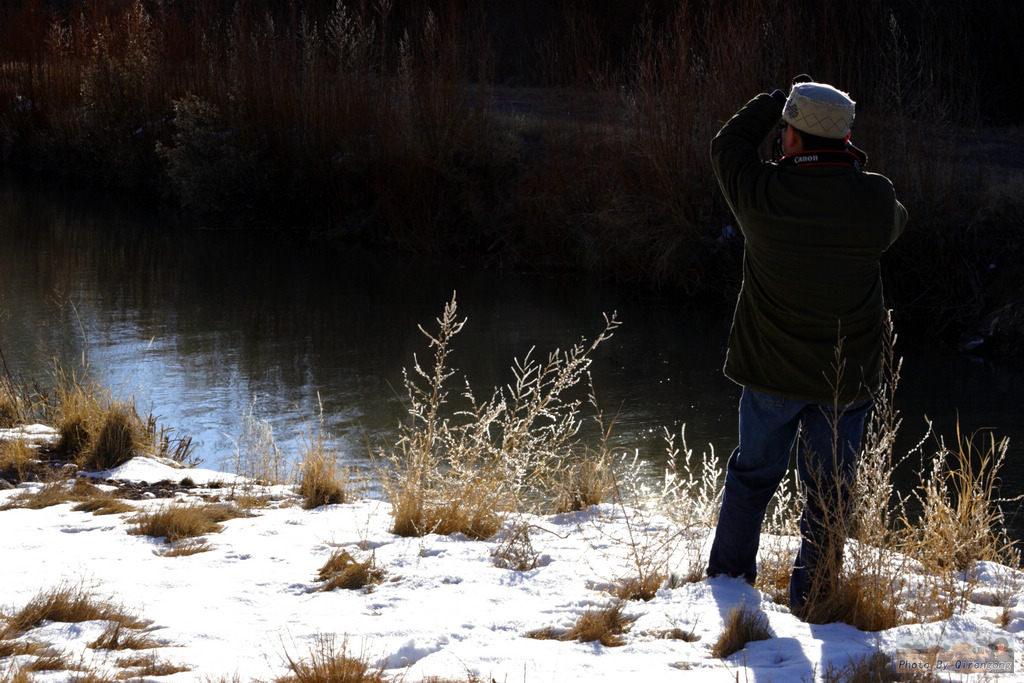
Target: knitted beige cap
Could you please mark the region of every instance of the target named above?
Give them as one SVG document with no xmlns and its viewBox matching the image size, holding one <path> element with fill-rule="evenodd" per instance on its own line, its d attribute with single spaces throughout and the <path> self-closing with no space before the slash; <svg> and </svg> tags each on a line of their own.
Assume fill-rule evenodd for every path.
<svg viewBox="0 0 1024 683">
<path fill-rule="evenodd" d="M 849 135 L 855 114 L 855 104 L 848 95 L 827 84 L 819 83 L 801 83 L 793 86 L 783 111 L 783 120 L 800 131 L 825 138 L 842 139 Z"/>
</svg>

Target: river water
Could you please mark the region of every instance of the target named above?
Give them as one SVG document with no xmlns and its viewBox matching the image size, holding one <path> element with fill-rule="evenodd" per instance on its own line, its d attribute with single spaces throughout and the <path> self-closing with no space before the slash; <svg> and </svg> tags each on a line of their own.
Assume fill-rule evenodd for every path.
<svg viewBox="0 0 1024 683">
<path fill-rule="evenodd" d="M 44 378 L 58 357 L 66 368 L 87 362 L 91 373 L 167 426 L 192 437 L 202 464 L 217 468 L 230 462 L 246 413 L 272 426 L 278 447 L 295 454 L 319 417 L 335 443 L 355 465 L 369 463 L 369 453 L 393 442 L 405 413 L 401 371 L 431 353 L 418 325 L 434 332 L 437 318 L 454 293 L 467 326 L 455 339 L 451 364 L 481 398 L 513 379 L 511 365 L 532 350 L 541 357 L 601 332 L 604 314 L 615 312 L 623 325 L 594 355 L 593 382 L 599 406 L 614 421 L 613 442 L 641 455 L 655 478 L 664 466 L 666 429 L 677 435 L 685 423 L 687 442 L 699 453 L 712 447 L 724 459 L 735 444 L 737 387 L 721 375 L 730 311 L 702 311 L 672 296 L 619 287 L 579 274 L 536 274 L 449 266 L 430 258 L 394 258 L 357 250 L 338 253 L 302 232 L 187 230 L 152 217 L 7 183 L 0 187 L 0 347 L 12 372 Z M 925 432 L 925 415 L 954 443 L 957 418 L 964 433 L 985 428 L 1012 439 L 1003 493 L 1024 493 L 1024 375 L 968 359 L 927 340 L 901 341 L 897 349 L 904 362 L 897 402 L 904 419 L 902 438 L 911 445 Z M 1014 529 L 1024 529 L 1023 513 L 1012 520 Z M 584 436 L 596 440 L 597 428 L 589 427 Z"/>
</svg>

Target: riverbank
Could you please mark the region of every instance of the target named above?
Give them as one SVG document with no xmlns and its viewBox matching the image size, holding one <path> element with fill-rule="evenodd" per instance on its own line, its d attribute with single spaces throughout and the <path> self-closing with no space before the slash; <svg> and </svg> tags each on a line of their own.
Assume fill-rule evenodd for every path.
<svg viewBox="0 0 1024 683">
<path fill-rule="evenodd" d="M 653 15 L 619 45 L 583 10 L 567 12 L 522 73 L 496 78 L 500 61 L 473 13 L 417 11 L 353 5 L 310 6 L 298 14 L 207 8 L 192 15 L 138 3 L 88 3 L 81 13 L 14 12 L 5 18 L 2 40 L 12 48 L 0 69 L 0 158 L 19 176 L 107 193 L 179 215 L 187 223 L 209 227 L 302 227 L 329 235 L 338 249 L 360 248 L 545 271 L 572 269 L 729 306 L 738 285 L 741 248 L 707 162 L 707 142 L 725 119 L 753 93 L 786 86 L 793 73 L 807 70 L 850 89 L 861 104 L 855 138 L 871 155 L 870 167 L 891 177 L 913 220 L 885 263 L 887 291 L 898 316 L 924 323 L 967 351 L 1011 356 L 1024 338 L 1020 231 L 1024 180 L 1011 152 L 1013 130 L 969 132 L 964 122 L 977 122 L 978 98 L 965 74 L 981 67 L 976 46 L 929 29 L 938 16 L 852 8 L 841 34 L 793 46 L 771 40 L 798 25 L 831 20 L 781 5 L 766 17 L 723 6 L 703 15 Z M 963 63 L 947 87 L 932 87 L 914 75 L 922 63 Z M 773 54 L 771 69 L 752 66 L 749 53 Z M 969 12 L 940 24 L 972 26 Z"/>
<path fill-rule="evenodd" d="M 652 487 L 633 448 L 576 439 L 581 407 L 569 391 L 585 380 L 594 350 L 620 329 L 613 317 L 595 338 L 549 356 L 543 366 L 524 359 L 517 384 L 464 412 L 448 392 L 450 351 L 463 325 L 454 298 L 427 334 L 432 361 L 406 377 L 408 419 L 395 439 L 379 453 L 370 482 L 348 463 L 321 421 L 308 426 L 298 463 L 284 462 L 264 421 L 250 417 L 229 472 L 190 467 L 189 435 L 170 439 L 151 416 L 138 414 L 130 397 L 112 394 L 75 373 L 59 373 L 57 390 L 4 369 L 0 415 L 13 428 L 0 430 L 0 471 L 13 487 L 0 492 L 0 544 L 18 559 L 0 566 L 0 679 L 5 683 L 175 675 L 186 681 L 286 681 L 319 671 L 352 666 L 371 680 L 476 681 L 525 675 L 530 680 L 653 678 L 710 680 L 763 675 L 802 679 L 823 675 L 840 680 L 949 666 L 942 674 L 987 670 L 1024 649 L 1024 580 L 1015 543 L 1006 536 L 999 482 L 1008 444 L 982 435 L 962 436 L 925 454 L 914 490 L 895 489 L 891 476 L 905 456 L 894 449 L 902 419 L 881 395 L 858 463 L 857 488 L 845 562 L 823 594 L 813 594 L 801 622 L 786 607 L 798 518 L 791 480 L 782 488 L 764 529 L 756 585 L 704 577 L 707 544 L 714 527 L 723 462 L 712 453 L 696 457 L 683 440 L 668 439 L 672 463 Z"/>
<path fill-rule="evenodd" d="M 978 562 L 937 582 L 897 553 L 884 554 L 897 581 L 884 587 L 921 606 L 952 603 L 953 611 L 935 618 L 901 611 L 898 624 L 870 630 L 841 623 L 814 625 L 796 619 L 768 587 L 755 588 L 735 579 L 685 580 L 686 573 L 703 560 L 709 530 L 651 511 L 610 502 L 567 514 L 522 514 L 509 518 L 493 538 L 476 540 L 460 533 L 407 538 L 393 533 L 394 510 L 389 502 L 366 498 L 308 509 L 291 486 L 263 487 L 228 473 L 170 466 L 148 458 L 134 458 L 116 468 L 0 492 L 0 544 L 14 561 L 0 563 L 0 681 L 11 683 L 93 681 L 103 683 L 139 676 L 180 681 L 329 681 L 471 683 L 494 680 L 558 681 L 573 680 L 730 681 L 762 678 L 845 680 L 967 680 L 984 671 L 1001 681 L 1024 680 L 1019 671 L 1024 643 L 1024 573 L 994 562 Z M 200 512 L 218 515 L 209 527 L 174 537 L 148 525 L 157 516 Z M 658 566 L 671 573 L 643 599 L 626 597 L 622 589 Z M 763 568 L 795 549 L 793 536 L 762 536 Z"/>
</svg>

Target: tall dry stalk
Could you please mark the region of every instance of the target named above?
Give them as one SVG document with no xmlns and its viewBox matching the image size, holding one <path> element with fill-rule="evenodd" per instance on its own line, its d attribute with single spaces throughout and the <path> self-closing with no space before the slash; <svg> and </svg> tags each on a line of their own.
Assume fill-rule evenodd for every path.
<svg viewBox="0 0 1024 683">
<path fill-rule="evenodd" d="M 288 483 L 291 479 L 292 474 L 286 454 L 278 448 L 272 426 L 268 420 L 259 418 L 255 415 L 257 400 L 256 396 L 243 412 L 241 423 L 241 432 L 237 438 L 231 437 L 236 449 L 231 457 L 230 467 L 232 472 L 245 478 L 253 485 L 275 485 Z"/>
</svg>

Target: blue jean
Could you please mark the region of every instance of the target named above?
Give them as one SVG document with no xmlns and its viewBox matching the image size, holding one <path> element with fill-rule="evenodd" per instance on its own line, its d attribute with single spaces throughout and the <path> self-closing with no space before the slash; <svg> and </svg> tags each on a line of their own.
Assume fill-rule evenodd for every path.
<svg viewBox="0 0 1024 683">
<path fill-rule="evenodd" d="M 825 561 L 826 553 L 841 562 L 849 504 L 849 490 L 854 478 L 865 418 L 871 404 L 871 400 L 839 406 L 837 417 L 834 404 L 803 401 L 780 397 L 744 388 L 739 407 L 739 444 L 729 458 L 719 519 L 709 559 L 708 575 L 740 576 L 753 584 L 757 575 L 756 560 L 761 529 L 767 506 L 788 469 L 792 445 L 797 441 L 797 466 L 802 489 L 806 495 L 800 525 L 802 539 L 790 583 L 790 606 L 795 611 L 802 607 L 812 578 L 819 567 L 836 567 L 840 565 Z"/>
</svg>

